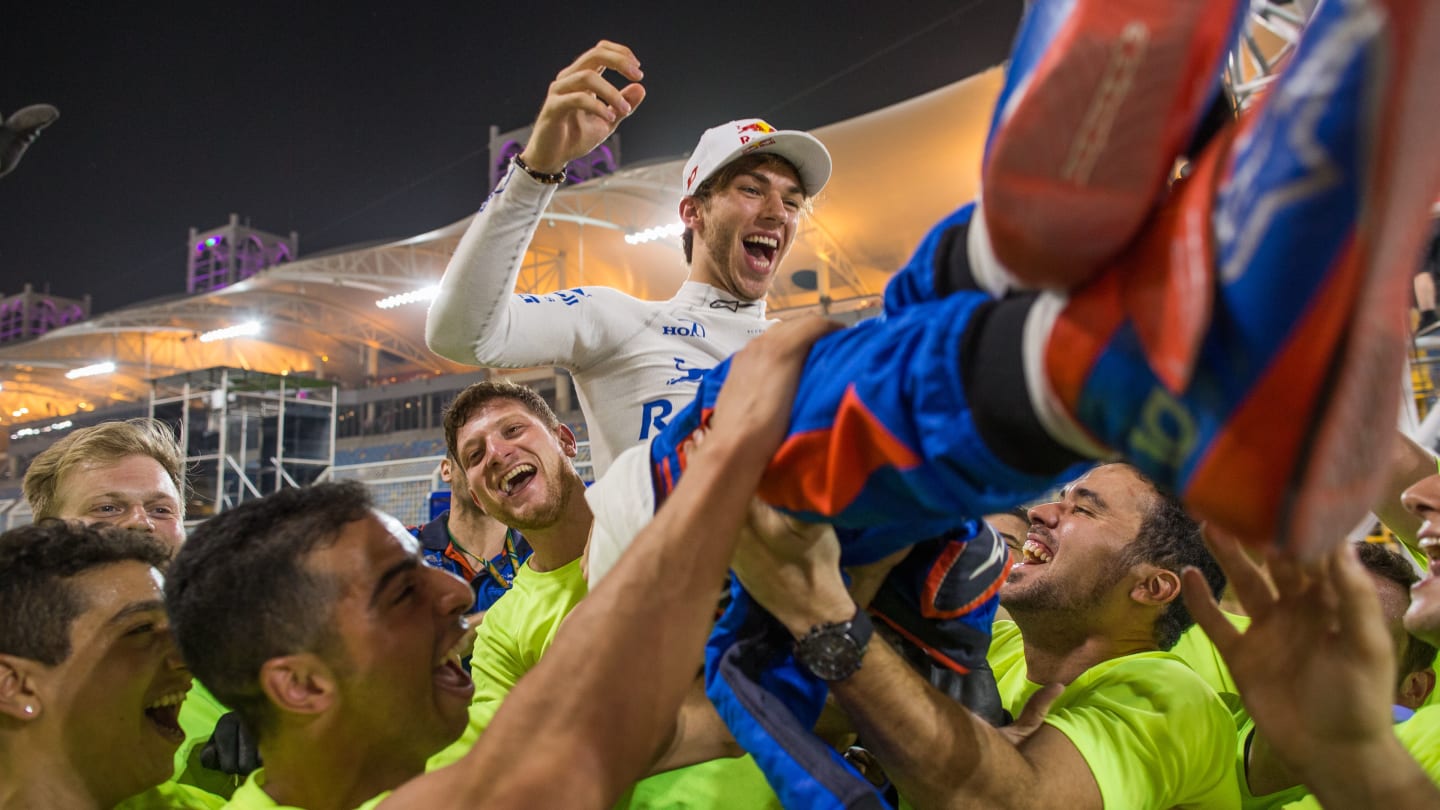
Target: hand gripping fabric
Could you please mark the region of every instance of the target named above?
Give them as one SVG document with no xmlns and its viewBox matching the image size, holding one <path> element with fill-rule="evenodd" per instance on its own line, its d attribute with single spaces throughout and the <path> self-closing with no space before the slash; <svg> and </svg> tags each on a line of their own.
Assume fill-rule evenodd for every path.
<svg viewBox="0 0 1440 810">
<path fill-rule="evenodd" d="M 877 791 L 841 755 L 811 732 L 825 702 L 828 686 L 795 662 L 791 635 L 735 582 L 730 603 L 706 646 L 706 691 L 739 744 L 750 752 L 786 808 L 793 810 L 886 808 Z M 945 537 L 919 544 L 890 575 L 882 589 L 897 606 L 884 618 L 908 637 L 936 640 L 962 666 L 983 668 L 1000 587 L 1010 568 L 1005 545 L 984 523 L 968 522 L 962 529 Z M 998 693 L 984 703 L 998 706 Z M 886 643 L 877 635 L 870 644 Z"/>
</svg>

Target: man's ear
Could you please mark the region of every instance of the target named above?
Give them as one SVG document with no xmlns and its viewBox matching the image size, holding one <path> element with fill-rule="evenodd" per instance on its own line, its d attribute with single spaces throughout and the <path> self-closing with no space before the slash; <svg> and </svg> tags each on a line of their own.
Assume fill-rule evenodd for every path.
<svg viewBox="0 0 1440 810">
<path fill-rule="evenodd" d="M 1154 566 L 1146 565 L 1141 568 L 1141 577 L 1132 588 L 1130 595 L 1137 602 L 1144 605 L 1163 606 L 1178 598 L 1181 590 L 1181 578 L 1174 572 Z"/>
<path fill-rule="evenodd" d="M 565 423 L 560 423 L 556 429 L 556 433 L 563 451 L 568 458 L 576 458 L 578 451 L 578 442 L 572 430 Z"/>
<path fill-rule="evenodd" d="M 679 206 L 679 213 L 682 223 L 688 228 L 699 231 L 703 220 L 704 206 L 698 198 L 692 196 L 682 197 Z"/>
<path fill-rule="evenodd" d="M 1431 667 L 1405 675 L 1397 692 L 1397 703 L 1413 710 L 1417 710 L 1425 703 L 1436 684 L 1436 674 Z"/>
<path fill-rule="evenodd" d="M 263 664 L 260 673 L 260 685 L 270 702 L 280 711 L 297 714 L 320 714 L 332 707 L 338 698 L 338 686 L 334 671 L 318 656 L 312 653 L 301 653 L 269 659 Z"/>
<path fill-rule="evenodd" d="M 29 659 L 8 655 L 0 655 L 0 716 L 8 717 L 25 722 L 37 719 L 43 712 L 43 701 L 36 687 L 37 670 L 44 666 Z"/>
</svg>

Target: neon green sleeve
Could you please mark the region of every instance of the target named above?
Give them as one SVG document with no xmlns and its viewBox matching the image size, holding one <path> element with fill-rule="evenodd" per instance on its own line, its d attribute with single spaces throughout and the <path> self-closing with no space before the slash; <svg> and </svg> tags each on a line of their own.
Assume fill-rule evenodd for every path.
<svg viewBox="0 0 1440 810">
<path fill-rule="evenodd" d="M 588 592 L 578 560 L 552 571 L 536 572 L 527 565 L 516 575 L 512 589 L 488 611 L 478 631 L 471 666 L 476 689 L 469 711 L 467 726 L 460 738 L 427 761 L 427 771 L 458 761 L 473 747 L 503 701 L 522 676 L 532 669 L 553 642 L 563 620 Z"/>
<path fill-rule="evenodd" d="M 199 789 L 189 785 L 178 784 L 174 782 L 165 782 L 117 805 L 115 810 L 217 810 L 226 805 L 226 798 Z"/>
<path fill-rule="evenodd" d="M 1254 721 L 1246 715 L 1237 733 L 1236 772 L 1237 785 L 1240 791 L 1242 810 L 1277 810 L 1305 797 L 1308 792 L 1302 784 L 1273 793 L 1256 796 L 1250 790 L 1246 767 L 1246 741 L 1254 730 Z"/>
<path fill-rule="evenodd" d="M 224 805 L 224 810 L 304 810 L 287 805 L 281 806 L 263 790 L 264 778 L 263 768 L 252 773 L 242 786 L 236 789 L 229 802 Z M 390 791 L 385 791 L 355 808 L 354 810 L 372 810 L 390 795 Z"/>
</svg>

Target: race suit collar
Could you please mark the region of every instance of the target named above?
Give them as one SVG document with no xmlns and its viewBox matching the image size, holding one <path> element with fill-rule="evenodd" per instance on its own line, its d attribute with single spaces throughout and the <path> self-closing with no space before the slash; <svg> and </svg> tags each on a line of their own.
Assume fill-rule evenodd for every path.
<svg viewBox="0 0 1440 810">
<path fill-rule="evenodd" d="M 757 301 L 739 301 L 723 290 L 702 282 L 685 281 L 671 301 L 697 308 L 726 310 L 763 320 L 766 312 L 766 301 L 762 299 Z"/>
</svg>

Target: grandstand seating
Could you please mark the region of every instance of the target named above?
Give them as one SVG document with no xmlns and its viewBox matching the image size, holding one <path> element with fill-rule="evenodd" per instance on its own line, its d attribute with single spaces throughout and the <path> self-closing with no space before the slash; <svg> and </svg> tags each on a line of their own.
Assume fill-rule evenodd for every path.
<svg viewBox="0 0 1440 810">
<path fill-rule="evenodd" d="M 445 445 L 443 437 L 438 436 L 433 438 L 388 444 L 377 444 L 369 446 L 342 450 L 337 448 L 334 458 L 334 465 L 342 466 L 440 456 L 445 455 Z"/>
</svg>

